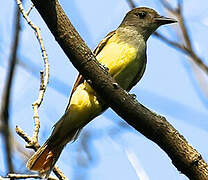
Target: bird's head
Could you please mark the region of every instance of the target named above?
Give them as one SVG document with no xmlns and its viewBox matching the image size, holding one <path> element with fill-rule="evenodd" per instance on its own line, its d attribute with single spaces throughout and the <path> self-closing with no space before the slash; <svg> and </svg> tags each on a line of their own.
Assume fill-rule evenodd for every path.
<svg viewBox="0 0 208 180">
<path fill-rule="evenodd" d="M 143 35 L 145 39 L 149 39 L 148 38 L 159 26 L 163 25 L 177 22 L 175 19 L 169 18 L 162 16 L 159 14 L 154 10 L 150 8 L 142 7 L 138 7 L 140 8 L 135 8 L 128 12 L 125 17 L 120 26 L 120 27 L 133 26 Z"/>
</svg>

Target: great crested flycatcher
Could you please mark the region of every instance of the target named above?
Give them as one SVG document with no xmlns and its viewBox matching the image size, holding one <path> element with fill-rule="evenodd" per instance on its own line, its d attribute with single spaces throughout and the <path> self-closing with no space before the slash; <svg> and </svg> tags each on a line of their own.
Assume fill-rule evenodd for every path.
<svg viewBox="0 0 208 180">
<path fill-rule="evenodd" d="M 108 68 L 111 75 L 122 88 L 128 91 L 142 78 L 146 65 L 146 42 L 149 37 L 158 27 L 162 25 L 177 22 L 173 19 L 164 17 L 158 14 L 155 10 L 144 7 L 139 7 L 128 12 L 118 28 L 114 31 L 108 34 L 98 45 L 94 52 L 96 58 L 100 63 Z M 38 171 L 45 177 L 47 177 L 58 159 L 65 145 L 70 141 L 74 140 L 81 128 L 105 110 L 107 106 L 103 104 L 103 100 L 100 100 L 96 93 L 84 79 L 81 74 L 79 75 L 72 90 L 68 106 L 65 113 L 55 125 L 51 135 L 48 139 L 29 160 L 27 163 L 27 167 L 31 170 Z"/>
</svg>

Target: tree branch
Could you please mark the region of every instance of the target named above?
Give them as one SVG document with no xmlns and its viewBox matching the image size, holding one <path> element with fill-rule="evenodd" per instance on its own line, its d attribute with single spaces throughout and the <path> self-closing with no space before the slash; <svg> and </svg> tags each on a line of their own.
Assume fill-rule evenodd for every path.
<svg viewBox="0 0 208 180">
<path fill-rule="evenodd" d="M 15 13 L 15 23 L 14 40 L 12 44 L 12 48 L 9 60 L 8 71 L 8 73 L 4 89 L 3 94 L 2 100 L 0 117 L 2 121 L 2 125 L 1 129 L 4 139 L 5 147 L 6 159 L 8 167 L 8 171 L 10 172 L 14 172 L 12 160 L 11 140 L 11 135 L 9 125 L 9 119 L 10 103 L 11 91 L 12 83 L 14 75 L 16 62 L 17 53 L 19 41 L 20 25 L 20 13 L 18 8 L 16 8 Z"/>
<path fill-rule="evenodd" d="M 158 33 L 156 35 L 155 33 L 153 34 L 161 40 L 162 40 L 169 45 L 170 45 L 175 48 L 180 50 L 185 54 L 189 56 L 196 64 L 197 65 L 208 75 L 208 67 L 204 62 L 197 54 L 194 50 L 192 44 L 189 34 L 189 32 L 184 19 L 183 12 L 183 7 L 182 0 L 178 0 L 178 3 L 176 8 L 173 8 L 168 2 L 164 0 L 160 0 L 160 1 L 165 8 L 171 13 L 175 16 L 177 17 L 179 24 L 180 29 L 182 33 L 183 40 L 184 38 L 185 45 L 183 45 L 183 42 L 178 43 L 172 41 Z"/>
<path fill-rule="evenodd" d="M 40 146 L 38 142 L 32 145 L 34 146 L 31 146 L 31 145 L 33 142 L 33 138 L 30 138 L 20 127 L 16 126 L 16 133 L 26 141 L 24 142 L 27 142 L 29 146 L 29 148 L 34 149 L 32 150 L 37 151 Z M 66 177 L 56 165 L 53 169 L 54 174 L 61 180 L 67 179 Z M 39 176 L 40 178 L 40 175 Z"/>
<path fill-rule="evenodd" d="M 178 132 L 174 127 L 167 122 L 165 118 L 152 112 L 148 109 L 140 104 L 130 95 L 120 87 L 108 73 L 102 67 L 96 60 L 93 54 L 79 35 L 65 14 L 58 1 L 56 0 L 46 0 L 42 1 L 36 0 L 32 0 L 33 3 L 57 41 L 73 64 L 85 78 L 91 80 L 91 85 L 96 91 L 115 112 L 138 131 L 156 143 L 167 153 L 178 170 L 192 179 L 208 179 L 208 167 L 207 165 L 201 156 Z M 69 127 L 69 131 L 85 125 L 86 123 L 81 124 L 76 124 L 75 127 Z"/>
<path fill-rule="evenodd" d="M 33 135 L 33 137 L 31 138 L 21 129 L 18 127 L 16 127 L 16 131 L 18 135 L 19 135 L 28 143 L 25 147 L 30 148 L 36 151 L 40 146 L 38 142 L 38 137 L 40 125 L 39 117 L 38 112 L 40 106 L 43 100 L 44 95 L 49 81 L 49 66 L 48 59 L 44 45 L 42 37 L 40 32 L 40 28 L 37 26 L 35 26 L 28 16 L 30 12 L 34 6 L 33 3 L 27 12 L 25 11 L 21 0 L 16 0 L 19 10 L 22 14 L 23 16 L 30 26 L 35 32 L 37 39 L 39 43 L 43 59 L 45 68 L 43 72 L 42 70 L 40 73 L 40 87 L 38 97 L 36 101 L 32 104 L 34 112 L 34 116 L 33 116 L 35 123 L 35 127 Z M 63 173 L 61 172 L 57 166 L 56 165 L 53 169 L 53 171 L 58 178 L 61 179 L 67 179 Z"/>
<path fill-rule="evenodd" d="M 7 175 L 8 178 L 15 179 L 28 179 L 26 178 L 40 179 L 40 175 L 32 174 L 11 174 L 11 173 Z M 49 180 L 57 180 L 57 179 L 50 176 L 48 179 Z"/>
<path fill-rule="evenodd" d="M 43 100 L 44 95 L 49 81 L 49 66 L 48 59 L 44 45 L 42 37 L 40 32 L 40 28 L 37 26 L 35 26 L 28 16 L 34 5 L 32 5 L 28 11 L 28 12 L 25 11 L 22 4 L 21 0 L 16 0 L 18 6 L 20 11 L 25 19 L 33 30 L 35 31 L 36 36 L 39 43 L 45 67 L 44 72 L 42 70 L 40 73 L 40 87 L 38 97 L 36 101 L 32 104 L 34 112 L 34 116 L 33 117 L 35 122 L 35 126 L 34 133 L 32 139 L 34 140 L 27 146 L 35 146 L 36 143 L 38 143 L 38 136 L 40 125 L 39 117 L 38 112 L 40 106 Z"/>
<path fill-rule="evenodd" d="M 136 6 L 133 0 L 127 0 L 127 2 L 129 5 L 131 9 L 135 8 Z"/>
</svg>

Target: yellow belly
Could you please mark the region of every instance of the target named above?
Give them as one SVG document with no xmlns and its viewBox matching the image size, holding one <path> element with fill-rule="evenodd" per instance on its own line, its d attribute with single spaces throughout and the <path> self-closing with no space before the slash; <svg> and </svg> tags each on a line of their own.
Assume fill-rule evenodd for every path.
<svg viewBox="0 0 208 180">
<path fill-rule="evenodd" d="M 73 94 L 71 98 L 71 100 L 69 108 L 69 113 L 70 113 L 74 112 L 73 116 L 75 116 L 76 113 L 77 115 L 77 116 L 83 119 L 89 119 L 93 118 L 96 114 L 99 114 L 102 110 L 102 108 L 96 96 L 96 95 L 95 91 L 91 88 L 87 82 L 84 82 L 78 86 L 76 90 Z M 70 116 L 72 115 L 71 113 Z"/>
<path fill-rule="evenodd" d="M 111 42 L 110 40 L 103 49 L 96 57 L 99 62 L 109 68 L 109 72 L 111 75 L 119 84 L 122 88 L 127 89 L 129 85 L 132 81 L 138 72 L 139 62 L 137 59 L 137 49 L 134 48 L 127 45 L 128 44 L 120 43 L 120 44 L 113 42 L 113 38 Z M 90 119 L 98 115 L 102 110 L 102 108 L 96 96 L 96 94 L 92 88 L 88 85 L 89 84 L 85 82 L 81 84 L 80 84 L 72 96 L 69 108 L 69 113 L 75 112 L 73 113 L 77 114 L 77 116 L 83 120 Z"/>
<path fill-rule="evenodd" d="M 135 76 L 138 71 L 139 62 L 137 59 L 137 48 L 132 47 L 125 43 L 118 43 L 114 40 L 114 36 L 112 38 L 103 49 L 96 57 L 99 62 L 104 65 L 107 66 L 111 75 L 119 84 L 122 88 L 126 89 L 129 85 Z"/>
</svg>

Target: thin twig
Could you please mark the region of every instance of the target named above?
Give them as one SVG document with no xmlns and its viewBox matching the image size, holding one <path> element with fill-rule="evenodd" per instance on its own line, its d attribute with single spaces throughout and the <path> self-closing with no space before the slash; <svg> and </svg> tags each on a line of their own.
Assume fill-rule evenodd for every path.
<svg viewBox="0 0 208 180">
<path fill-rule="evenodd" d="M 31 5 L 31 6 L 26 13 L 27 15 L 28 17 L 30 13 L 34 6 L 33 2 Z"/>
<path fill-rule="evenodd" d="M 198 63 L 196 64 L 205 72 L 207 72 L 206 74 L 208 74 L 208 67 L 206 66 L 200 58 L 201 57 L 199 57 L 192 51 L 185 46 L 177 42 L 171 40 L 166 37 L 160 33 L 159 32 L 155 32 L 154 35 L 154 36 L 158 38 L 167 44 L 178 50 L 187 55 L 191 58 L 195 60 L 193 61 Z"/>
<path fill-rule="evenodd" d="M 189 60 L 194 62 L 190 62 L 190 63 L 199 85 L 207 98 L 207 93 L 205 89 L 201 84 L 203 83 L 206 84 L 204 80 L 205 79 L 201 79 L 197 76 L 202 73 L 196 72 L 200 70 L 193 67 L 196 67 L 193 65 L 195 65 L 201 69 L 207 76 L 208 74 L 208 67 L 204 62 L 197 54 L 194 50 L 190 37 L 188 29 L 186 25 L 185 20 L 183 14 L 183 2 L 182 0 L 178 0 L 176 8 L 171 7 L 171 5 L 163 0 L 160 0 L 160 1 L 167 10 L 175 16 L 176 16 L 179 22 L 179 26 L 182 33 L 182 38 L 180 37 L 177 39 L 183 39 L 183 41 L 179 42 L 175 42 L 171 40 L 159 33 L 154 33 L 155 36 L 164 42 L 182 52 L 188 56 L 190 58 L 186 58 Z"/>
<path fill-rule="evenodd" d="M 0 180 L 10 180 L 10 178 L 5 178 L 1 176 L 0 175 Z"/>
<path fill-rule="evenodd" d="M 68 179 L 64 174 L 58 167 L 59 166 L 54 166 L 53 171 L 55 175 L 60 179 L 58 180 L 68 180 Z"/>
<path fill-rule="evenodd" d="M 5 147 L 6 159 L 8 167 L 8 171 L 10 172 L 14 172 L 12 160 L 11 140 L 11 135 L 9 127 L 9 117 L 10 105 L 11 99 L 10 101 L 11 93 L 11 88 L 15 70 L 16 60 L 17 53 L 19 41 L 20 27 L 20 13 L 18 8 L 16 8 L 15 19 L 16 23 L 14 35 L 14 41 L 12 44 L 13 47 L 12 48 L 11 54 L 9 60 L 10 63 L 8 67 L 9 68 L 7 77 L 3 93 L 1 108 L 1 112 L 0 117 L 2 121 L 2 124 L 1 131 L 3 135 L 4 139 Z"/>
<path fill-rule="evenodd" d="M 131 9 L 135 8 L 136 6 L 133 0 L 127 0 L 127 2 L 129 5 Z"/>
<path fill-rule="evenodd" d="M 182 8 L 183 8 L 182 4 L 182 0 L 178 0 L 178 4 L 176 8 L 173 8 L 168 2 L 164 0 L 160 0 L 160 1 L 165 8 L 171 13 L 178 18 L 179 26 L 182 32 L 183 38 L 185 42 L 185 45 L 182 45 L 182 41 L 181 43 L 176 43 L 161 35 L 157 34 L 155 34 L 157 37 L 173 47 L 180 50 L 191 58 L 208 76 L 208 67 L 203 61 L 196 53 L 193 48 L 188 30 L 188 29 L 185 23 L 185 20 L 184 20 Z"/>
<path fill-rule="evenodd" d="M 29 12 L 31 11 L 28 11 L 28 13 L 26 13 L 20 0 L 16 0 L 21 13 L 31 27 L 35 32 L 40 45 L 41 50 L 44 61 L 45 69 L 45 74 L 41 70 L 40 75 L 40 88 L 38 98 L 33 104 L 34 114 L 35 128 L 34 133 L 32 138 L 31 138 L 22 130 L 18 127 L 16 127 L 16 132 L 28 143 L 27 147 L 31 148 L 36 151 L 40 146 L 38 142 L 38 136 L 40 125 L 38 113 L 38 109 L 41 104 L 43 100 L 43 98 L 49 79 L 49 68 L 48 59 L 43 42 L 40 32 L 40 31 L 39 27 L 35 26 L 32 22 L 28 16 Z M 53 171 L 59 179 L 67 179 L 63 173 L 62 173 L 58 167 L 54 167 Z"/>
<path fill-rule="evenodd" d="M 190 51 L 193 51 L 192 45 L 189 34 L 188 29 L 186 26 L 184 18 L 181 10 L 179 12 L 177 9 L 181 9 L 181 7 L 182 6 L 178 6 L 178 7 L 175 11 L 175 13 L 178 18 L 179 25 L 183 35 L 183 37 L 185 41 L 185 43 L 187 47 Z"/>
<path fill-rule="evenodd" d="M 179 43 L 171 40 L 166 37 L 160 33 L 159 32 L 155 32 L 153 35 L 167 44 L 175 48 L 176 48 L 176 49 L 181 51 L 187 55 L 188 55 L 188 51 L 189 52 L 187 48 L 183 45 L 182 45 Z"/>
<path fill-rule="evenodd" d="M 167 0 L 159 0 L 165 8 L 169 11 L 174 14 L 175 12 L 175 10 L 170 4 Z"/>
<path fill-rule="evenodd" d="M 21 0 L 16 0 L 17 3 L 21 13 L 33 30 L 35 31 L 36 35 L 37 38 L 40 45 L 41 50 L 44 62 L 45 70 L 44 68 L 45 75 L 42 71 L 41 74 L 41 80 L 39 94 L 37 99 L 33 104 L 34 115 L 33 117 L 35 122 L 35 126 L 34 133 L 32 139 L 33 140 L 29 146 L 34 146 L 37 142 L 38 144 L 38 136 L 40 125 L 38 111 L 38 109 L 41 104 L 43 100 L 44 95 L 49 79 L 49 66 L 48 59 L 45 48 L 43 42 L 40 32 L 40 28 L 34 25 L 28 16 L 28 13 L 26 13 L 23 7 Z M 44 75 L 44 79 L 43 77 Z"/>
<path fill-rule="evenodd" d="M 190 37 L 188 33 L 188 30 L 185 24 L 185 22 L 182 12 L 183 14 L 182 7 L 183 9 L 182 5 L 182 1 L 180 0 L 178 0 L 177 7 L 175 8 L 171 6 L 171 4 L 164 0 L 160 0 L 161 4 L 172 14 L 177 17 L 181 31 L 182 31 L 183 37 L 185 41 L 185 43 L 188 49 L 192 51 L 192 45 L 191 41 L 189 37 Z"/>
<path fill-rule="evenodd" d="M 31 139 L 20 127 L 16 126 L 16 130 L 15 128 L 17 134 L 25 140 L 25 143 L 26 141 L 29 145 L 32 141 L 32 137 Z M 40 146 L 37 142 L 34 146 L 30 146 L 30 148 L 36 151 L 37 151 L 37 150 Z"/>
<path fill-rule="evenodd" d="M 33 116 L 35 123 L 35 127 L 33 137 L 33 141 L 34 143 L 38 142 L 38 137 L 40 125 L 38 111 L 39 106 L 41 102 L 41 100 L 39 98 L 43 98 L 43 95 L 45 94 L 41 94 L 41 91 L 45 91 L 44 88 L 44 72 L 42 71 L 40 71 L 40 86 L 39 93 L 40 91 L 38 99 L 39 100 L 36 100 L 33 104 L 34 114 L 34 118 Z"/>
<path fill-rule="evenodd" d="M 40 175 L 32 174 L 11 174 L 13 173 L 7 175 L 8 178 L 22 179 L 31 178 L 40 179 Z M 47 179 L 52 180 L 57 180 L 57 179 L 51 176 Z"/>
<path fill-rule="evenodd" d="M 20 127 L 16 126 L 16 133 L 25 140 L 25 142 L 29 143 L 27 144 L 32 144 L 33 140 L 33 139 L 28 136 Z M 62 180 L 67 179 L 66 177 L 56 165 L 53 170 L 54 174 L 60 179 Z M 29 146 L 29 148 L 34 149 L 32 150 L 37 151 L 40 146 L 37 142 L 36 144 L 33 144 L 33 146 Z"/>
</svg>

